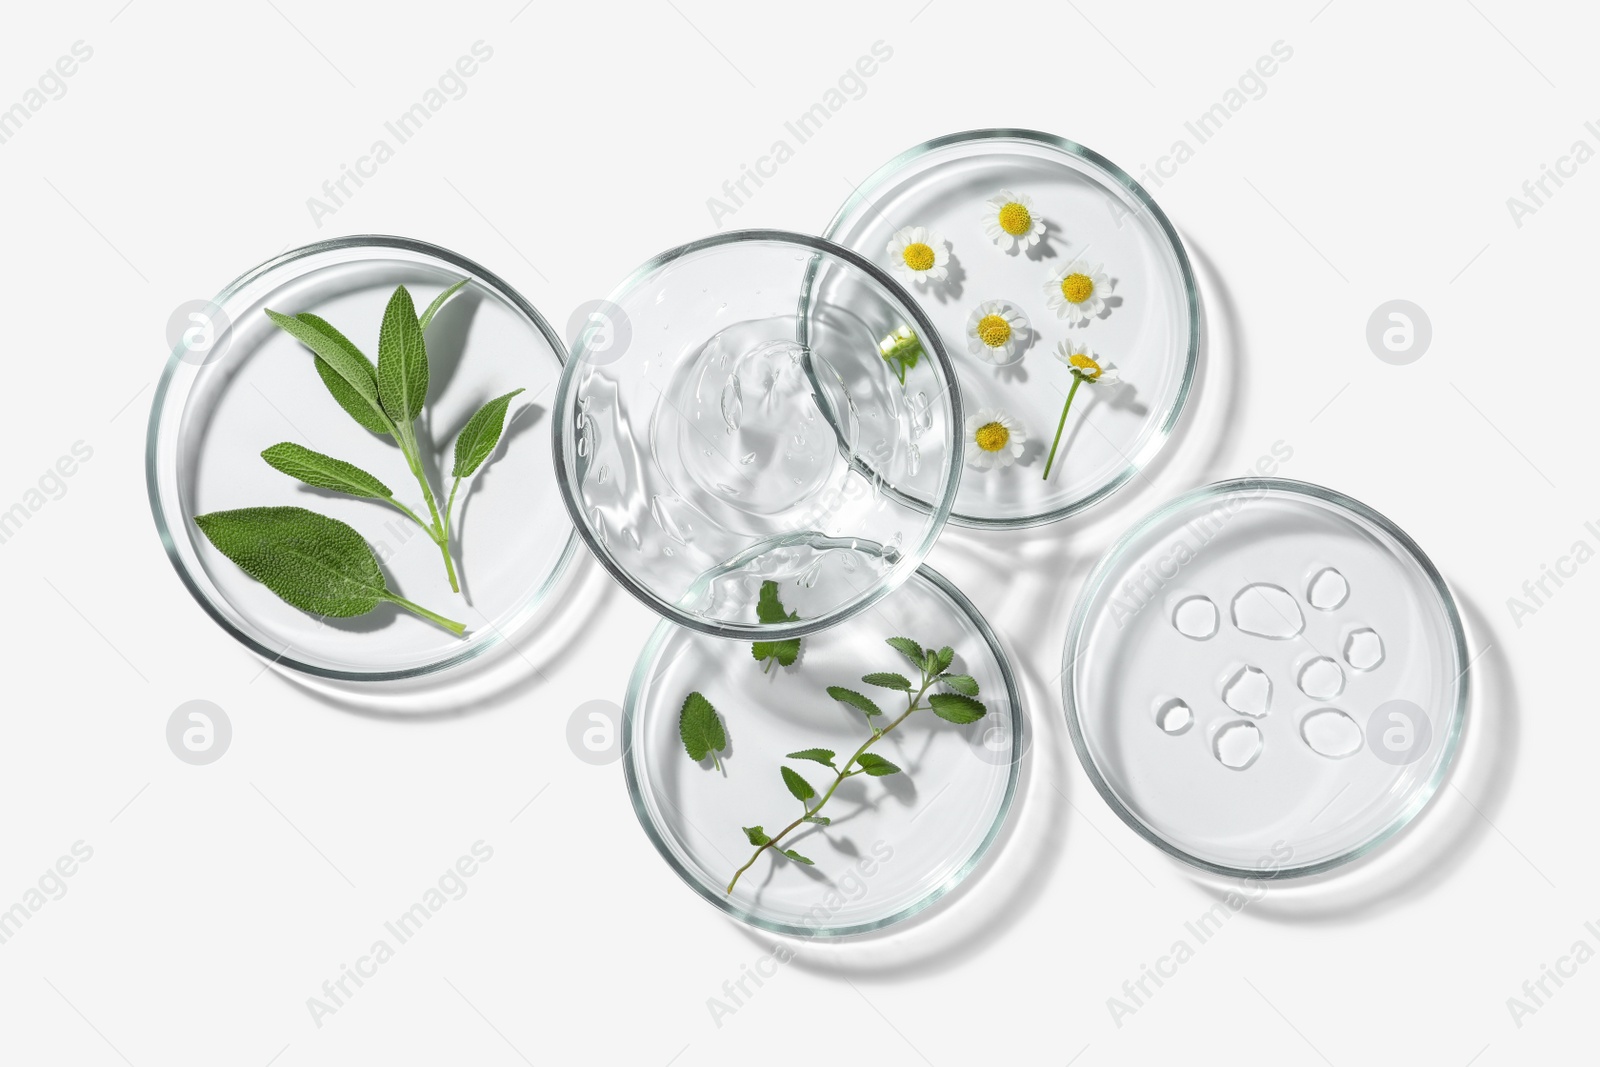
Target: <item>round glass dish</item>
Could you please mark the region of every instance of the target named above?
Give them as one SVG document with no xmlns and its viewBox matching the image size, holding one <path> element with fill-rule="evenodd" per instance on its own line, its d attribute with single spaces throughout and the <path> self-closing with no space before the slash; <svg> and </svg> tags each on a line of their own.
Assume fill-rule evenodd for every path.
<svg viewBox="0 0 1600 1067">
<path fill-rule="evenodd" d="M 913 296 L 936 325 L 953 360 L 967 412 L 1001 411 L 1018 423 L 1028 442 L 1014 465 L 965 473 L 950 521 L 976 527 L 1026 527 L 1055 521 L 1103 500 L 1151 461 L 1163 445 L 1186 401 L 1199 357 L 1198 291 L 1188 257 L 1173 227 L 1149 195 L 1121 169 L 1089 149 L 1046 133 L 998 128 L 954 134 L 918 145 L 886 163 L 860 185 L 829 224 L 824 236 L 906 276 L 900 246 L 919 235 L 948 254 L 944 278 L 907 283 Z M 1079 388 L 1060 436 L 1060 449 L 1047 481 L 1042 475 L 1073 378 L 1057 351 L 1061 343 L 1086 346 L 1095 360 L 1116 367 L 1121 385 Z M 1099 278 L 1079 324 L 1063 299 L 1061 280 L 1078 274 Z M 987 335 L 1005 346 L 993 348 L 979 338 L 979 327 L 999 313 L 1007 328 Z M 1019 243 L 999 227 L 1006 205 L 1028 205 L 1022 213 L 1009 209 L 1005 223 L 1030 227 Z"/>
<path fill-rule="evenodd" d="M 1400 528 L 1359 502 L 1325 488 L 1289 480 L 1241 479 L 1200 487 L 1163 506 L 1124 535 L 1093 571 L 1076 608 L 1065 651 L 1063 689 L 1068 725 L 1081 762 L 1107 803 L 1133 829 L 1168 853 L 1208 871 L 1244 878 L 1314 874 L 1365 855 L 1399 831 L 1423 808 L 1444 779 L 1457 749 L 1468 701 L 1466 643 L 1453 598 L 1432 563 Z"/>
<path fill-rule="evenodd" d="M 1001 830 L 1017 785 L 1024 728 L 1013 670 L 992 631 L 971 603 L 938 573 L 925 566 L 873 611 L 803 640 L 798 662 L 764 672 L 747 645 L 660 623 L 636 663 L 626 700 L 623 734 L 626 781 L 639 821 L 666 862 L 702 897 L 742 922 L 776 932 L 828 938 L 866 932 L 907 919 L 949 892 L 971 871 Z M 971 674 L 988 709 L 984 718 L 961 726 L 920 710 L 871 748 L 903 769 L 901 774 L 847 778 L 824 810 L 832 825 L 804 825 L 782 842 L 815 862 L 810 867 L 764 852 L 728 893 L 724 887 L 755 851 L 741 827 L 763 825 L 772 835 L 801 813 L 779 772 L 790 766 L 822 793 L 835 774 L 817 763 L 785 759 L 785 754 L 819 745 L 846 757 L 871 735 L 863 714 L 829 697 L 826 686 L 839 685 L 868 693 L 891 716 L 904 695 L 864 684 L 860 677 L 873 670 L 913 673 L 900 653 L 883 643 L 891 635 L 955 649 L 953 671 Z M 690 691 L 700 691 L 722 715 L 728 741 L 719 770 L 689 758 L 679 734 L 679 713 Z"/>
<path fill-rule="evenodd" d="M 924 313 L 879 266 L 818 238 L 777 231 L 742 231 L 702 239 L 653 258 L 623 283 L 578 338 L 556 394 L 553 430 L 558 481 L 575 526 L 601 562 L 631 593 L 672 622 L 706 633 L 768 639 L 794 637 L 825 629 L 871 606 L 910 576 L 939 536 L 961 474 L 960 407 L 947 357 Z M 903 330 L 932 338 L 903 381 L 880 353 L 880 342 Z M 756 612 L 761 584 L 770 580 L 804 590 L 798 618 L 762 618 Z"/>
<path fill-rule="evenodd" d="M 322 242 L 283 254 L 243 275 L 219 294 L 171 356 L 157 388 L 148 431 L 145 475 L 156 525 L 173 566 L 198 602 L 223 628 L 270 662 L 323 677 L 354 681 L 412 678 L 459 664 L 513 635 L 526 623 L 571 559 L 576 545 L 551 474 L 548 433 L 540 427 L 565 353 L 561 341 L 535 309 L 498 277 L 445 249 L 400 237 L 358 236 Z M 426 330 L 431 382 L 417 438 L 436 493 L 447 478 L 455 435 L 480 404 L 519 386 L 527 390 L 512 403 L 504 436 L 490 460 L 462 487 L 450 536 L 462 593 L 452 593 L 437 546 L 401 513 L 376 500 L 353 498 L 305 486 L 268 466 L 258 455 L 269 445 L 288 440 L 354 463 L 378 477 L 414 508 L 422 507 L 419 490 L 394 442 L 360 427 L 337 403 L 317 375 L 311 352 L 271 323 L 262 310 L 318 313 L 372 359 L 385 306 L 397 284 L 407 286 L 419 308 L 462 277 L 472 281 L 443 307 Z M 218 552 L 191 521 L 194 514 L 265 505 L 298 505 L 343 521 L 361 533 L 378 556 L 390 589 L 468 627 L 461 638 L 386 603 L 364 617 L 326 620 L 294 609 Z"/>
</svg>

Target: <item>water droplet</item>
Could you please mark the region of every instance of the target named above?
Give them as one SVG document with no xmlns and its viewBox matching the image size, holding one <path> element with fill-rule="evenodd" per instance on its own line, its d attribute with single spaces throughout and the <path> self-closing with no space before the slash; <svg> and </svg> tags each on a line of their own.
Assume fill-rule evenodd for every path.
<svg viewBox="0 0 1600 1067">
<path fill-rule="evenodd" d="M 609 470 L 607 465 L 603 464 L 598 469 L 596 476 L 597 484 L 604 484 L 608 478 Z"/>
<path fill-rule="evenodd" d="M 591 526 L 598 541 L 604 546 L 608 545 L 608 534 L 601 509 L 597 506 L 592 509 L 590 514 Z"/>
<path fill-rule="evenodd" d="M 1194 640 L 1206 640 L 1213 636 L 1219 628 L 1219 613 L 1213 601 L 1202 595 L 1192 595 L 1181 600 L 1173 610 L 1172 623 L 1181 634 Z"/>
<path fill-rule="evenodd" d="M 742 413 L 742 389 L 738 375 L 730 375 L 721 392 L 721 412 L 729 433 L 739 430 Z"/>
<path fill-rule="evenodd" d="M 687 545 L 692 538 L 692 527 L 686 522 L 677 521 L 672 512 L 673 504 L 659 494 L 652 497 L 650 510 L 652 518 L 661 530 L 679 544 Z"/>
<path fill-rule="evenodd" d="M 798 447 L 803 447 L 805 444 L 805 438 L 803 434 L 795 434 L 793 437 L 794 444 Z"/>
<path fill-rule="evenodd" d="M 1313 711 L 1302 720 L 1300 730 L 1302 738 L 1312 750 L 1323 756 L 1334 759 L 1341 759 L 1353 755 L 1362 749 L 1364 740 L 1361 728 L 1349 715 L 1337 709 L 1326 708 Z"/>
<path fill-rule="evenodd" d="M 740 491 L 724 482 L 718 482 L 717 485 L 718 490 L 727 495 L 736 496 L 740 495 Z"/>
<path fill-rule="evenodd" d="M 668 557 L 672 557 L 675 553 L 672 547 L 669 545 L 667 546 L 663 546 L 663 554 Z"/>
<path fill-rule="evenodd" d="M 1342 670 L 1334 660 L 1326 657 L 1316 657 L 1305 664 L 1299 672 L 1297 682 L 1301 691 L 1312 698 L 1326 700 L 1338 696 L 1344 688 L 1344 676 Z"/>
<path fill-rule="evenodd" d="M 1322 611 L 1332 611 L 1342 606 L 1349 597 L 1350 587 L 1341 572 L 1330 566 L 1319 571 L 1308 584 L 1306 597 L 1311 606 Z"/>
<path fill-rule="evenodd" d="M 757 456 L 756 452 L 751 452 L 741 457 L 740 462 L 743 465 L 748 465 L 752 463 L 756 460 Z"/>
<path fill-rule="evenodd" d="M 623 532 L 626 538 L 631 544 L 635 551 L 641 550 L 641 543 L 637 534 L 630 528 L 624 527 Z"/>
<path fill-rule="evenodd" d="M 1272 694 L 1272 684 L 1265 672 L 1253 666 L 1246 665 L 1235 673 L 1228 681 L 1223 689 L 1222 698 L 1227 706 L 1238 713 L 1257 718 L 1264 717 L 1270 710 Z"/>
<path fill-rule="evenodd" d="M 809 589 L 814 587 L 820 575 L 821 569 L 821 560 L 816 560 L 795 580 L 798 586 Z"/>
<path fill-rule="evenodd" d="M 1191 710 L 1185 702 L 1180 699 L 1171 699 L 1161 704 L 1156 713 L 1156 724 L 1167 734 L 1176 736 L 1187 731 L 1193 723 L 1194 718 Z"/>
<path fill-rule="evenodd" d="M 908 447 L 907 461 L 908 475 L 913 477 L 917 475 L 920 469 L 921 461 L 920 449 L 917 444 L 911 443 Z"/>
<path fill-rule="evenodd" d="M 1347 663 L 1357 671 L 1371 671 L 1378 667 L 1385 659 L 1385 649 L 1380 637 L 1372 628 L 1361 628 L 1349 634 L 1344 643 L 1344 656 Z"/>
<path fill-rule="evenodd" d="M 1259 729 L 1252 723 L 1244 721 L 1231 721 L 1219 729 L 1213 739 L 1213 752 L 1218 761 L 1230 769 L 1243 770 L 1251 766 L 1259 756 L 1263 748 L 1263 740 Z"/>
<path fill-rule="evenodd" d="M 1238 593 L 1232 602 L 1232 615 L 1235 626 L 1244 632 L 1276 640 L 1286 640 L 1298 636 L 1304 628 L 1304 618 L 1294 597 L 1281 587 L 1267 583 L 1252 583 Z"/>
</svg>

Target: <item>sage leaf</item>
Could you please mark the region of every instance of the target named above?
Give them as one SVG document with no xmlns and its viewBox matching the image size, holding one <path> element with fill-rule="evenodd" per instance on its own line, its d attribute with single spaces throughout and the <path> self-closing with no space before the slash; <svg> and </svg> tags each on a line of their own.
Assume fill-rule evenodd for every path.
<svg viewBox="0 0 1600 1067">
<path fill-rule="evenodd" d="M 868 685 L 900 691 L 909 691 L 912 687 L 911 682 L 906 678 L 898 673 L 886 672 L 876 672 L 863 676 L 862 681 Z"/>
<path fill-rule="evenodd" d="M 342 334 L 319 317 L 306 313 L 290 317 L 268 309 L 264 313 L 279 327 L 313 351 L 319 374 L 337 402 L 362 426 L 374 432 L 389 433 L 394 429 L 379 399 L 376 373 L 369 360 Z"/>
<path fill-rule="evenodd" d="M 846 688 L 837 686 L 830 686 L 825 690 L 832 698 L 856 708 L 869 717 L 883 714 L 881 709 L 871 700 L 862 694 Z"/>
<path fill-rule="evenodd" d="M 470 279 L 463 278 L 446 289 L 435 298 L 419 318 L 419 328 L 424 331 L 438 312 L 449 299 L 453 295 L 469 283 Z"/>
<path fill-rule="evenodd" d="M 386 308 L 380 329 L 377 374 L 377 391 L 384 411 L 398 425 L 409 425 L 419 416 L 426 399 L 429 382 L 429 371 L 423 335 L 410 294 L 403 285 L 397 287 Z"/>
<path fill-rule="evenodd" d="M 869 775 L 876 777 L 891 775 L 900 772 L 901 768 L 883 757 L 872 752 L 865 752 L 857 757 L 856 763 Z"/>
<path fill-rule="evenodd" d="M 780 769 L 784 781 L 789 790 L 795 797 L 803 802 L 816 796 L 816 792 L 809 782 L 796 772 L 783 765 Z"/>
<path fill-rule="evenodd" d="M 983 718 L 987 713 L 984 705 L 975 699 L 959 693 L 937 693 L 929 696 L 928 701 L 935 714 L 948 721 L 958 724 L 969 724 Z"/>
<path fill-rule="evenodd" d="M 494 450 L 501 438 L 510 401 L 524 390 L 519 388 L 486 402 L 469 420 L 457 437 L 454 450 L 453 477 L 460 478 L 470 476 L 484 463 Z"/>
<path fill-rule="evenodd" d="M 720 770 L 720 761 L 716 755 L 727 747 L 726 734 L 720 718 L 711 703 L 696 690 L 688 695 L 680 711 L 679 734 L 689 757 L 699 763 L 711 754 L 715 767 Z"/>
<path fill-rule="evenodd" d="M 358 497 L 384 499 L 392 497 L 392 492 L 383 482 L 355 465 L 315 451 L 292 442 L 281 442 L 270 447 L 261 453 L 263 459 L 277 470 L 311 486 L 343 492 Z"/>
<path fill-rule="evenodd" d="M 461 635 L 465 625 L 436 614 L 389 591 L 375 555 L 359 533 L 345 523 L 299 507 L 254 507 L 195 516 L 196 525 L 220 552 L 290 605 L 314 615 L 341 618 L 363 615 L 387 600 Z"/>
</svg>

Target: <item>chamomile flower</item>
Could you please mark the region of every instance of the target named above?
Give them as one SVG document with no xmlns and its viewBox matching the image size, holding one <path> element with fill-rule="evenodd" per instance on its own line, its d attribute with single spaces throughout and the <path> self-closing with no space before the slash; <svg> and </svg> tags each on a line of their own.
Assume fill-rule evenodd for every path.
<svg viewBox="0 0 1600 1067">
<path fill-rule="evenodd" d="M 949 247 L 942 236 L 926 227 L 914 226 L 897 229 L 887 246 L 893 268 L 915 282 L 942 281 L 946 278 L 950 254 Z"/>
<path fill-rule="evenodd" d="M 1102 362 L 1086 345 L 1063 340 L 1057 347 L 1056 357 L 1068 366 L 1075 377 L 1093 385 L 1110 387 L 1121 383 L 1119 373 L 1113 365 Z"/>
<path fill-rule="evenodd" d="M 977 470 L 986 470 L 1009 467 L 1020 457 L 1026 444 L 1026 433 L 1018 422 L 998 409 L 984 409 L 969 417 L 965 424 L 967 465 Z"/>
<path fill-rule="evenodd" d="M 998 195 L 987 200 L 988 207 L 983 214 L 982 219 L 988 237 L 1005 251 L 1024 250 L 1038 243 L 1044 237 L 1045 225 L 1036 213 L 1033 199 L 1024 193 L 1001 190 Z"/>
<path fill-rule="evenodd" d="M 1028 342 L 1030 327 L 1024 313 L 1011 302 L 990 300 L 980 304 L 969 316 L 966 326 L 967 347 L 969 352 L 991 363 L 1004 365 L 1014 362 Z"/>
<path fill-rule="evenodd" d="M 1114 284 L 1101 267 L 1082 260 L 1076 260 L 1054 272 L 1044 286 L 1047 307 L 1075 326 L 1083 324 L 1102 313 L 1106 306 L 1105 298 L 1110 295 Z"/>
<path fill-rule="evenodd" d="M 908 326 L 902 325 L 895 331 L 884 337 L 879 343 L 880 355 L 895 371 L 900 382 L 904 384 L 907 371 L 916 366 L 923 352 L 922 344 L 916 334 Z"/>
</svg>

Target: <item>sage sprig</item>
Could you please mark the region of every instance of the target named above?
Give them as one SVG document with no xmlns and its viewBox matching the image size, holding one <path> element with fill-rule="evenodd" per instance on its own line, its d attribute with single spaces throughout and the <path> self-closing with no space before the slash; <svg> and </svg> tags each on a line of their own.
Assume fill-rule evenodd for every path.
<svg viewBox="0 0 1600 1067">
<path fill-rule="evenodd" d="M 870 748 L 917 712 L 927 710 L 952 723 L 965 726 L 983 718 L 988 710 L 977 698 L 979 685 L 970 675 L 950 673 L 955 653 L 949 646 L 927 651 L 918 642 L 899 636 L 886 641 L 921 674 L 917 683 L 899 672 L 873 672 L 862 677 L 863 684 L 905 695 L 906 709 L 883 725 L 876 725 L 889 717 L 872 698 L 843 686 L 828 686 L 828 696 L 862 713 L 872 733 L 841 763 L 833 749 L 811 748 L 789 753 L 785 759 L 818 763 L 836 774 L 833 780 L 822 793 L 800 773 L 789 766 L 779 766 L 784 785 L 802 807 L 802 814 L 777 833 L 769 836 L 761 825 L 740 828 L 756 851 L 734 873 L 725 891 L 731 894 L 741 876 L 753 866 L 764 852 L 771 850 L 801 864 L 814 865 L 814 861 L 782 844 L 794 831 L 807 824 L 828 826 L 831 818 L 820 814 L 843 782 L 857 776 L 884 777 L 904 772 L 899 767 Z"/>
</svg>

